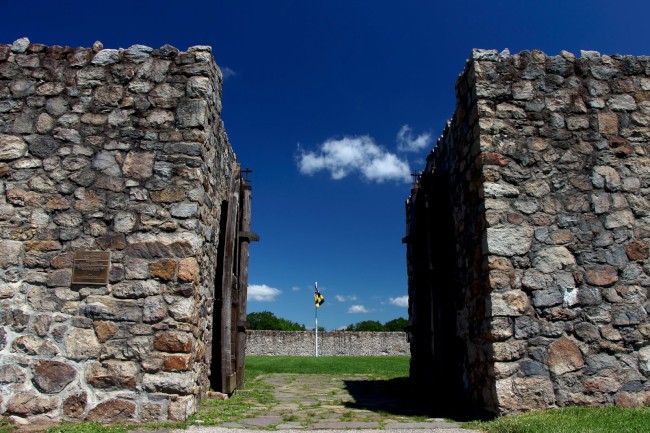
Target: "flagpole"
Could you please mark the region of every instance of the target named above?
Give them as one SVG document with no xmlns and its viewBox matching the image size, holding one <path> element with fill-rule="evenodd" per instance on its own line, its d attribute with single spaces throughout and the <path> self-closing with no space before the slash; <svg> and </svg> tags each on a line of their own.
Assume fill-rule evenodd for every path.
<svg viewBox="0 0 650 433">
<path fill-rule="evenodd" d="M 318 309 L 318 305 L 315 301 L 315 356 L 317 357 L 319 356 L 318 343 L 318 313 L 317 315 Z M 315 288 L 317 288 L 317 282 L 315 282 Z"/>
</svg>

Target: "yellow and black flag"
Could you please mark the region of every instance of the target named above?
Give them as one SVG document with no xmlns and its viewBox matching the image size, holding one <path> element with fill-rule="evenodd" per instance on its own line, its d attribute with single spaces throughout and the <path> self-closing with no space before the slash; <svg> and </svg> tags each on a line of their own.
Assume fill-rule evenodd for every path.
<svg viewBox="0 0 650 433">
<path fill-rule="evenodd" d="M 319 291 L 317 286 L 317 282 L 315 283 L 314 292 L 314 296 L 315 306 L 318 307 L 324 302 L 324 298 L 322 294 Z"/>
</svg>

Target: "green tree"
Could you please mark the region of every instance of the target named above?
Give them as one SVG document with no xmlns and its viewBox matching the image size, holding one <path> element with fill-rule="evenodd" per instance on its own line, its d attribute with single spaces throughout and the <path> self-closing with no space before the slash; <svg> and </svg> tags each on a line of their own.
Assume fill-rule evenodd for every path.
<svg viewBox="0 0 650 433">
<path fill-rule="evenodd" d="M 272 312 L 266 311 L 256 312 L 247 314 L 247 320 L 249 323 L 249 329 L 256 330 L 270 330 L 293 331 L 302 331 L 306 330 L 304 325 L 281 318 L 276 317 Z"/>
<path fill-rule="evenodd" d="M 368 320 L 364 321 L 349 325 L 346 330 L 350 331 L 361 332 L 377 332 L 384 331 L 384 325 L 377 321 Z"/>
<path fill-rule="evenodd" d="M 384 324 L 384 330 L 388 332 L 403 332 L 405 331 L 408 324 L 408 321 L 404 318 L 400 317 L 389 321 Z"/>
</svg>

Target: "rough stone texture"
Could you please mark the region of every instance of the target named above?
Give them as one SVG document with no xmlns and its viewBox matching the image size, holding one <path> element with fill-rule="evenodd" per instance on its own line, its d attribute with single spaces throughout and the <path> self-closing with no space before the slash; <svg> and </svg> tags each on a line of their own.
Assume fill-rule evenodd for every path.
<svg viewBox="0 0 650 433">
<path fill-rule="evenodd" d="M 331 332 L 318 333 L 319 345 L 319 355 L 326 356 L 408 356 L 411 352 L 405 332 L 357 332 L 335 331 Z M 280 331 L 247 330 L 246 355 L 269 356 L 313 356 L 315 352 L 315 337 L 313 332 L 291 331 Z"/>
<path fill-rule="evenodd" d="M 58 420 L 87 419 L 100 421 L 185 419 L 195 408 L 209 384 L 215 277 L 222 201 L 227 200 L 231 176 L 239 176 L 239 168 L 220 119 L 222 78 L 208 47 L 196 47 L 183 53 L 168 45 L 158 50 L 140 45 L 118 50 L 104 49 L 99 42 L 91 49 L 32 44 L 25 37 L 12 44 L 0 44 L 0 71 L 0 78 L 0 215 L 0 414 L 10 414 L 22 423 L 45 417 Z M 98 250 L 111 252 L 109 283 L 104 286 L 71 286 L 72 259 L 78 250 Z M 632 247 L 630 254 L 637 257 L 642 249 Z"/>
<path fill-rule="evenodd" d="M 586 51 L 581 58 L 567 52 L 552 57 L 538 51 L 515 53 L 475 50 L 456 84 L 456 112 L 427 160 L 426 167 L 414 184 L 407 205 L 407 247 L 410 301 L 411 379 L 424 390 L 446 388 L 444 404 L 473 408 L 477 412 L 504 413 L 568 405 L 644 405 L 650 392 L 648 315 L 650 215 L 650 57 L 608 56 Z"/>
</svg>

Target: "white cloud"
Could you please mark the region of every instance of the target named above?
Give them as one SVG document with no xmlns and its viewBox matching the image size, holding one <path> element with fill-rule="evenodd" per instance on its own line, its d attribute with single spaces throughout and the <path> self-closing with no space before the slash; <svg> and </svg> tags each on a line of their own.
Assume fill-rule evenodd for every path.
<svg viewBox="0 0 650 433">
<path fill-rule="evenodd" d="M 301 288 L 297 286 L 293 286 L 292 289 L 292 291 L 297 292 L 301 290 Z"/>
<path fill-rule="evenodd" d="M 400 129 L 397 135 L 396 142 L 397 140 L 397 147 L 399 151 L 410 152 L 417 152 L 431 146 L 432 141 L 432 137 L 430 133 L 423 133 L 414 138 L 410 126 L 405 124 Z"/>
<path fill-rule="evenodd" d="M 335 299 L 340 302 L 352 301 L 356 301 L 357 300 L 357 296 L 353 295 L 345 296 L 339 295 L 335 295 Z"/>
<path fill-rule="evenodd" d="M 332 179 L 339 180 L 355 172 L 359 172 L 364 179 L 381 183 L 385 181 L 399 181 L 410 182 L 410 168 L 408 162 L 400 160 L 397 156 L 385 150 L 376 144 L 372 138 L 368 136 L 346 137 L 339 139 L 330 139 L 321 144 L 318 152 L 308 152 L 299 150 L 298 163 L 299 170 L 302 174 L 311 175 L 322 170 L 329 171 Z"/>
<path fill-rule="evenodd" d="M 368 310 L 362 305 L 353 305 L 348 309 L 348 313 L 352 314 L 363 313 L 368 313 Z"/>
<path fill-rule="evenodd" d="M 405 295 L 400 297 L 394 298 L 390 298 L 389 301 L 390 304 L 395 306 L 402 307 L 408 307 L 408 295 Z"/>
<path fill-rule="evenodd" d="M 282 293 L 280 289 L 273 288 L 263 284 L 259 285 L 252 284 L 248 286 L 247 297 L 248 301 L 273 302 L 278 295 Z"/>
<path fill-rule="evenodd" d="M 221 69 L 223 80 L 236 76 L 237 74 L 234 70 L 228 67 L 223 67 L 219 69 Z"/>
</svg>

